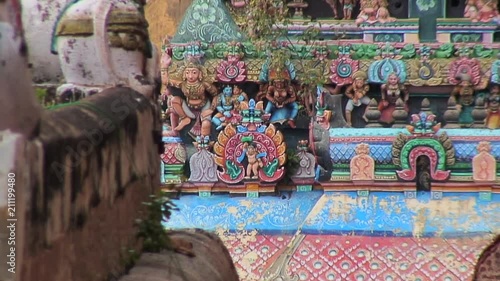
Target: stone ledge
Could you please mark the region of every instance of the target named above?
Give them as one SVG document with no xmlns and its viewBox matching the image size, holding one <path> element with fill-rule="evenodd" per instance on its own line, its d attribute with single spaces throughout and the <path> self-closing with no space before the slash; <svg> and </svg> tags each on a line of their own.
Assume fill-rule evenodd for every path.
<svg viewBox="0 0 500 281">
<path fill-rule="evenodd" d="M 159 121 L 155 106 L 145 97 L 129 88 L 111 88 L 74 104 L 49 112 L 41 119 L 40 136 L 29 144 L 32 148 L 30 167 L 32 184 L 26 217 L 28 224 L 26 233 L 38 233 L 28 236 L 26 247 L 32 255 L 52 244 L 69 232 L 84 228 L 87 221 L 95 218 L 91 218 L 91 209 L 96 208 L 100 205 L 110 206 L 114 204 L 115 199 L 124 195 L 128 186 L 143 182 L 144 193 L 151 194 L 159 184 L 158 173 L 159 169 L 157 144 L 162 140 L 155 135 L 156 125 Z"/>
</svg>

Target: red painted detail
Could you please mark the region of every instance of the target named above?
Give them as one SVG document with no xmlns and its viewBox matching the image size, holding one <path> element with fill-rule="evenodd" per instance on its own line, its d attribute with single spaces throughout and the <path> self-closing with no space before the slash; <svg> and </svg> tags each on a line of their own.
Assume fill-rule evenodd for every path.
<svg viewBox="0 0 500 281">
<path fill-rule="evenodd" d="M 445 171 L 437 170 L 437 165 L 439 157 L 436 151 L 429 147 L 424 146 L 420 146 L 414 148 L 410 151 L 409 158 L 410 169 L 399 171 L 396 172 L 400 178 L 404 180 L 411 181 L 415 180 L 417 167 L 416 169 L 417 162 L 417 158 L 421 156 L 427 156 L 430 161 L 430 165 L 431 179 L 439 181 L 445 180 L 450 176 L 450 171 Z"/>
</svg>

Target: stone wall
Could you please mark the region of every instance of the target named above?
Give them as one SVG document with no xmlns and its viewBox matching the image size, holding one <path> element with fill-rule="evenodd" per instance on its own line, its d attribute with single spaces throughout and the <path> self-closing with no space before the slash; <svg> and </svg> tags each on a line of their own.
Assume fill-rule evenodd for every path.
<svg viewBox="0 0 500 281">
<path fill-rule="evenodd" d="M 46 113 L 41 120 L 38 135 L 29 140 L 22 135 L 4 132 L 0 153 L 12 152 L 12 167 L 6 171 L 16 174 L 16 275 L 0 276 L 0 280 L 74 281 L 105 280 L 123 273 L 129 249 L 139 249 L 140 243 L 135 237 L 135 219 L 142 217 L 143 204 L 159 185 L 158 144 L 160 140 L 157 109 L 146 97 L 128 88 L 111 88 L 80 102 Z"/>
<path fill-rule="evenodd" d="M 476 265 L 474 275 L 471 281 L 493 281 L 500 280 L 500 235 L 497 235 L 496 239 L 487 247 L 484 250 L 480 256 Z"/>
</svg>

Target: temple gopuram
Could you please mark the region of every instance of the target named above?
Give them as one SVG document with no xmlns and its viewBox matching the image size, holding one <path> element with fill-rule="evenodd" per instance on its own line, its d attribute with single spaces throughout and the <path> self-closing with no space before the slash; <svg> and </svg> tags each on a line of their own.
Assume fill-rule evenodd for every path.
<svg viewBox="0 0 500 281">
<path fill-rule="evenodd" d="M 165 38 L 161 52 L 163 145 L 161 164 L 163 190 L 175 198 L 179 209 L 164 226 L 168 228 L 201 228 L 218 232 L 229 249 L 242 280 L 472 280 L 473 268 L 481 251 L 500 230 L 500 168 L 497 164 L 500 159 L 500 18 L 497 1 L 481 0 L 416 0 L 412 1 L 390 0 L 292 0 L 194 0 L 181 21 L 174 36 Z"/>
</svg>

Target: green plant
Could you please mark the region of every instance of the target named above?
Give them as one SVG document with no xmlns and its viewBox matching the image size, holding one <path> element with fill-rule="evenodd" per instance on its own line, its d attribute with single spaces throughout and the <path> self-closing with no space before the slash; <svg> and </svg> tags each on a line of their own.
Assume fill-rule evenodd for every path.
<svg viewBox="0 0 500 281">
<path fill-rule="evenodd" d="M 136 237 L 143 240 L 143 251 L 148 252 L 160 252 L 161 250 L 169 248 L 170 241 L 162 224 L 162 222 L 166 222 L 170 217 L 173 210 L 178 210 L 175 204 L 164 194 L 160 194 L 159 196 L 151 195 L 151 202 L 143 202 L 143 204 L 147 206 L 147 218 L 137 220 L 139 230 Z"/>
<path fill-rule="evenodd" d="M 257 50 L 266 50 L 270 60 L 270 68 L 280 68 L 293 59 L 293 63 L 300 69 L 303 75 L 299 79 L 301 84 L 315 87 L 316 85 L 325 83 L 324 76 L 327 64 L 314 55 L 314 52 L 324 52 L 327 54 L 327 48 L 320 44 L 319 38 L 320 34 L 320 24 L 318 23 L 308 28 L 300 35 L 288 36 L 288 25 L 291 23 L 287 6 L 287 1 L 283 0 L 250 0 L 248 11 L 248 23 L 243 27 L 249 36 L 250 40 Z"/>
<path fill-rule="evenodd" d="M 47 96 L 47 89 L 41 88 L 35 88 L 35 92 L 36 96 L 37 99 L 40 104 L 44 105 L 46 96 Z"/>
<path fill-rule="evenodd" d="M 294 149 L 287 149 L 286 156 L 287 162 L 286 160 L 285 167 L 285 176 L 288 181 L 296 172 L 299 167 L 300 163 L 300 159 L 297 154 L 297 151 Z"/>
</svg>

